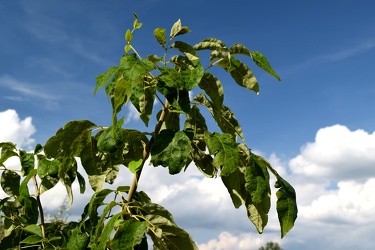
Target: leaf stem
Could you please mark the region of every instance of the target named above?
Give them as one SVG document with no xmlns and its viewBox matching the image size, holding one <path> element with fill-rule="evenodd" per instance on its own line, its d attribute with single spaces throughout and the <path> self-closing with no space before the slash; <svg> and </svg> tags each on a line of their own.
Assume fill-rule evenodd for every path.
<svg viewBox="0 0 375 250">
<path fill-rule="evenodd" d="M 32 178 L 33 180 L 36 192 L 36 197 L 39 210 L 40 215 L 41 223 L 40 225 L 43 237 L 44 238 L 46 238 L 45 231 L 45 227 L 44 214 L 43 209 L 40 198 L 40 194 L 37 181 L 35 174 Z"/>
<path fill-rule="evenodd" d="M 155 127 L 154 133 L 152 137 L 146 146 L 143 151 L 142 162 L 140 169 L 134 174 L 133 180 L 128 193 L 127 200 L 129 202 L 131 201 L 137 189 L 139 180 L 142 172 L 143 167 L 150 154 L 151 149 L 152 145 L 154 142 L 155 138 L 159 133 L 163 123 L 166 117 L 169 112 L 169 104 L 167 99 L 165 103 L 163 106 L 164 107 L 161 114 L 158 122 Z"/>
</svg>

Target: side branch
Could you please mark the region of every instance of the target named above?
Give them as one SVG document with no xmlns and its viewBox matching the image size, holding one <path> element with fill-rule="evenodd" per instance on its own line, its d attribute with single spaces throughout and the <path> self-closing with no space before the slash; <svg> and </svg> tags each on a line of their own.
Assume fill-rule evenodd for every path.
<svg viewBox="0 0 375 250">
<path fill-rule="evenodd" d="M 152 137 L 146 146 L 143 151 L 142 159 L 142 163 L 140 168 L 134 175 L 131 186 L 130 187 L 127 198 L 128 202 L 132 201 L 133 196 L 137 189 L 139 180 L 145 163 L 150 154 L 152 145 L 154 142 L 156 135 L 159 134 L 161 128 L 164 121 L 166 117 L 169 112 L 168 107 L 169 109 L 169 104 L 167 100 L 166 100 L 165 104 L 159 119 L 158 123 L 156 124 L 154 132 Z"/>
</svg>

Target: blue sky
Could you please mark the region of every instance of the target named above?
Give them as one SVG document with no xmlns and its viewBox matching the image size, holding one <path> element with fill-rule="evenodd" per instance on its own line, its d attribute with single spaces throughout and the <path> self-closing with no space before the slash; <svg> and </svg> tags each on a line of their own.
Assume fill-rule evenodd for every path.
<svg viewBox="0 0 375 250">
<path fill-rule="evenodd" d="M 168 183 L 155 195 L 156 199 L 173 211 L 182 212 L 176 217 L 186 229 L 191 231 L 202 249 L 255 249 L 268 240 L 278 241 L 286 249 L 368 249 L 375 244 L 370 232 L 375 218 L 369 211 L 375 210 L 375 199 L 371 192 L 375 186 L 375 141 L 374 137 L 375 75 L 375 2 L 346 0 L 340 1 L 217 1 L 213 2 L 195 1 L 71 1 L 42 0 L 38 1 L 4 1 L 0 3 L 0 129 L 0 139 L 14 139 L 26 148 L 36 143 L 43 143 L 68 121 L 76 119 L 88 119 L 105 126 L 110 123 L 110 105 L 102 90 L 94 97 L 95 77 L 117 63 L 123 52 L 125 30 L 132 27 L 134 11 L 144 26 L 134 34 L 133 44 L 142 55 L 162 52 L 152 33 L 157 26 L 169 29 L 178 18 L 193 31 L 182 39 L 194 44 L 208 37 L 217 37 L 229 45 L 238 42 L 245 44 L 250 50 L 259 50 L 265 55 L 281 78 L 280 82 L 253 66 L 253 70 L 260 84 L 260 95 L 241 89 L 222 71 L 218 71 L 226 94 L 224 103 L 234 111 L 244 130 L 247 142 L 251 148 L 267 157 L 296 187 L 300 205 L 300 215 L 294 230 L 280 242 L 276 216 L 263 235 L 257 235 L 250 222 L 243 224 L 245 214 L 231 208 L 225 194 L 214 193 L 216 185 L 193 179 L 196 173 L 190 172 L 176 180 L 167 178 L 158 168 L 156 176 L 162 175 Z M 202 207 L 202 219 L 176 205 L 182 195 L 194 195 L 186 187 L 177 185 L 178 181 L 187 185 L 200 185 L 205 188 L 193 187 L 197 193 L 206 194 L 204 202 L 196 198 Z M 203 211 L 219 205 L 224 207 L 219 209 L 233 216 L 233 223 L 216 221 Z M 125 126 L 134 127 L 141 123 L 128 108 L 124 110 L 129 121 Z M 207 227 L 188 221 L 207 221 Z M 353 236 L 342 237 L 350 229 Z M 152 190 L 156 188 L 147 184 L 143 188 Z M 357 234 L 363 239 L 359 242 Z"/>
</svg>

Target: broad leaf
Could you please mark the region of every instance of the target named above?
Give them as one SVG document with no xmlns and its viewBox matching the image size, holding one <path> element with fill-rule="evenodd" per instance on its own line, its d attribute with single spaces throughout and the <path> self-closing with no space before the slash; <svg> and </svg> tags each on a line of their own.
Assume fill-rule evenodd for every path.
<svg viewBox="0 0 375 250">
<path fill-rule="evenodd" d="M 193 48 L 197 50 L 212 50 L 223 49 L 227 49 L 226 45 L 220 40 L 219 40 L 215 38 L 208 38 L 203 40 L 194 46 Z"/>
<path fill-rule="evenodd" d="M 171 111 L 173 112 L 188 113 L 190 112 L 190 102 L 189 93 L 188 91 L 184 89 L 180 90 L 166 86 L 164 82 L 163 81 L 159 81 L 157 85 L 158 89 L 158 91 L 164 95 L 168 101 L 171 107 Z"/>
<path fill-rule="evenodd" d="M 247 210 L 247 214 L 249 219 L 254 225 L 259 233 L 262 233 L 265 226 L 267 225 L 268 221 L 268 214 L 270 207 L 270 199 L 265 199 L 260 203 L 255 203 L 248 197 L 245 204 Z"/>
<path fill-rule="evenodd" d="M 218 112 L 220 112 L 223 104 L 224 95 L 224 91 L 221 83 L 219 79 L 217 78 L 212 74 L 208 72 L 205 72 L 199 84 L 199 87 L 205 91 L 206 93 L 210 98 L 212 102 L 213 108 Z"/>
<path fill-rule="evenodd" d="M 168 129 L 169 130 L 163 130 L 157 135 L 153 144 L 151 148 L 151 161 L 154 166 L 160 165 L 164 167 L 169 167 L 169 174 L 177 174 L 190 162 L 191 140 L 188 135 L 188 132 L 184 131 L 180 131 L 176 132 Z"/>
<path fill-rule="evenodd" d="M 99 74 L 96 78 L 96 86 L 94 90 L 94 94 L 96 94 L 97 90 L 102 87 L 108 82 L 112 79 L 113 75 L 118 71 L 119 67 L 120 66 L 116 66 L 109 68 L 107 72 L 105 73 Z"/>
<path fill-rule="evenodd" d="M 159 44 L 163 47 L 165 46 L 166 40 L 166 30 L 163 28 L 156 28 L 154 31 L 154 35 Z"/>
<path fill-rule="evenodd" d="M 252 154 L 251 156 L 249 165 L 246 167 L 245 176 L 246 183 L 245 187 L 247 191 L 251 194 L 252 201 L 256 203 L 261 203 L 265 197 L 270 197 L 270 192 L 269 176 L 266 165 L 262 163 L 260 159 L 256 155 Z"/>
<path fill-rule="evenodd" d="M 124 140 L 122 130 L 122 126 L 124 122 L 124 117 L 119 120 L 115 126 L 111 126 L 105 129 L 104 131 L 99 137 L 97 146 L 99 150 L 105 153 L 112 153 L 116 151 L 120 145 L 124 143 Z"/>
<path fill-rule="evenodd" d="M 181 25 L 181 20 L 179 19 L 172 27 L 170 33 L 170 40 L 171 40 L 176 36 L 188 33 L 190 32 L 190 29 L 188 27 L 184 26 Z"/>
<path fill-rule="evenodd" d="M 197 51 L 190 45 L 184 42 L 180 41 L 177 41 L 173 43 L 171 47 L 177 49 L 185 55 L 190 61 L 194 66 L 196 66 L 198 65 L 200 61 Z"/>
<path fill-rule="evenodd" d="M 231 60 L 231 66 L 234 69 L 230 70 L 230 74 L 237 84 L 247 89 L 252 90 L 256 93 L 258 94 L 259 92 L 259 86 L 257 80 L 254 75 L 253 73 L 247 65 L 236 59 L 232 57 Z"/>
<path fill-rule="evenodd" d="M 21 161 L 22 172 L 23 176 L 28 175 L 29 172 L 33 169 L 34 169 L 34 161 L 35 163 L 34 154 L 32 153 L 27 153 L 24 151 L 20 151 L 22 152 Z"/>
<path fill-rule="evenodd" d="M 43 237 L 42 232 L 40 226 L 34 225 L 36 224 L 33 224 L 29 225 L 23 228 L 22 230 L 27 231 L 25 232 L 31 233 L 38 236 L 42 238 Z"/>
<path fill-rule="evenodd" d="M 245 187 L 245 181 L 244 174 L 237 167 L 237 169 L 228 175 L 224 176 L 220 176 L 229 193 L 235 208 L 239 208 L 242 204 L 244 204 L 248 195 L 244 187 Z"/>
<path fill-rule="evenodd" d="M 156 89 L 156 85 L 152 85 L 147 82 L 148 81 L 144 81 L 142 82 L 134 85 L 132 94 L 130 98 L 130 99 L 132 103 L 136 108 L 140 114 L 140 117 L 146 126 L 148 126 L 148 123 L 152 113 L 155 97 Z"/>
<path fill-rule="evenodd" d="M 4 166 L 4 162 L 9 159 L 9 158 L 14 156 L 18 156 L 19 155 L 15 152 L 16 148 L 16 145 L 12 143 L 8 142 L 4 142 L 6 143 L 0 143 L 0 166 Z"/>
<path fill-rule="evenodd" d="M 1 186 L 5 193 L 10 196 L 19 196 L 20 192 L 20 182 L 21 178 L 19 174 L 18 174 L 14 171 L 10 170 L 6 169 L 8 170 L 3 171 L 1 175 Z"/>
<path fill-rule="evenodd" d="M 68 249 L 73 250 L 79 250 L 86 249 L 88 244 L 89 240 L 88 236 L 84 233 L 82 233 L 79 227 L 76 227 L 72 232 L 72 233 L 67 244 Z"/>
<path fill-rule="evenodd" d="M 256 64 L 258 66 L 265 71 L 276 78 L 277 80 L 281 81 L 280 77 L 278 75 L 272 68 L 266 57 L 258 51 L 254 51 L 250 53 L 253 60 Z"/>
<path fill-rule="evenodd" d="M 112 241 L 112 249 L 134 249 L 137 245 L 141 244 L 142 240 L 145 236 L 145 235 L 147 228 L 147 222 L 143 221 L 143 222 L 136 220 L 125 220 L 119 227 Z"/>
<path fill-rule="evenodd" d="M 212 134 L 208 132 L 206 132 L 204 137 L 209 151 L 211 155 L 214 155 L 213 165 L 218 169 L 221 169 L 221 176 L 224 176 L 234 172 L 238 168 L 239 168 L 241 163 L 240 154 L 237 143 L 233 140 L 229 134 L 220 134 L 216 132 Z"/>
</svg>

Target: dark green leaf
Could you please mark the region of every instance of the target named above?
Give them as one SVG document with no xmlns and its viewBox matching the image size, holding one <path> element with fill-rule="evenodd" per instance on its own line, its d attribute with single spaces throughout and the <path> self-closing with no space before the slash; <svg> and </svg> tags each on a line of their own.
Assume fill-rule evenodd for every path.
<svg viewBox="0 0 375 250">
<path fill-rule="evenodd" d="M 98 75 L 96 78 L 96 86 L 94 90 L 94 94 L 96 94 L 97 90 L 102 87 L 108 82 L 110 81 L 110 80 L 117 71 L 118 71 L 119 67 L 120 66 L 115 66 L 108 69 L 107 73 L 103 73 Z"/>
<path fill-rule="evenodd" d="M 126 129 L 123 130 L 124 141 L 125 143 L 123 151 L 123 158 L 124 156 L 123 164 L 127 165 L 130 162 L 134 160 L 136 161 L 142 159 L 145 145 L 147 145 L 148 141 L 147 137 L 142 133 L 136 130 Z"/>
<path fill-rule="evenodd" d="M 41 242 L 43 239 L 42 237 L 35 235 L 30 235 L 20 242 L 20 243 L 27 244 L 31 245 L 34 244 Z"/>
<path fill-rule="evenodd" d="M 214 118 L 216 122 L 222 131 L 222 132 L 230 134 L 235 141 L 237 134 L 241 139 L 244 143 L 245 140 L 243 132 L 241 127 L 239 123 L 233 113 L 227 106 L 224 105 L 223 104 L 219 112 L 215 107 L 212 106 L 212 102 L 208 100 L 206 96 L 202 93 L 197 95 L 194 99 L 195 100 L 202 105 L 206 107 L 210 112 Z"/>
<path fill-rule="evenodd" d="M 245 205 L 247 210 L 247 214 L 249 219 L 254 225 L 259 233 L 262 233 L 265 226 L 267 225 L 268 221 L 268 214 L 270 207 L 270 200 L 269 195 L 268 197 L 264 197 L 264 198 L 261 203 L 255 203 L 250 199 L 252 198 L 247 198 L 246 201 Z"/>
<path fill-rule="evenodd" d="M 20 183 L 21 177 L 14 171 L 10 170 L 6 170 L 2 172 L 1 179 L 1 186 L 5 193 L 10 196 L 19 196 L 20 192 Z"/>
<path fill-rule="evenodd" d="M 140 117 L 145 124 L 147 126 L 152 113 L 155 98 L 156 90 L 156 85 L 152 85 L 147 82 L 148 81 L 144 81 L 142 82 L 134 85 L 132 94 L 131 99 L 132 104 L 134 105 L 140 114 Z"/>
<path fill-rule="evenodd" d="M 190 45 L 184 42 L 180 41 L 177 41 L 173 43 L 171 47 L 177 49 L 185 55 L 190 61 L 194 66 L 197 66 L 200 61 L 197 51 Z"/>
<path fill-rule="evenodd" d="M 162 130 L 156 137 L 151 149 L 151 161 L 154 166 L 160 165 L 164 167 L 169 167 L 169 174 L 177 174 L 186 166 L 190 159 L 191 144 L 191 140 L 188 135 L 186 131 L 180 131 L 176 132 L 172 130 Z"/>
<path fill-rule="evenodd" d="M 0 154 L 1 152 L 0 162 L 0 166 L 4 166 L 4 164 L 3 163 L 10 158 L 15 156 L 19 156 L 18 155 L 16 152 L 12 151 L 16 149 L 12 149 L 4 147 L 2 149 L 1 147 L 1 151 Z"/>
<path fill-rule="evenodd" d="M 99 245 L 94 249 L 101 250 L 105 250 L 106 248 L 107 242 L 110 236 L 113 231 L 115 226 L 118 221 L 120 216 L 122 215 L 121 213 L 117 213 L 111 217 L 105 225 L 103 229 L 99 235 L 96 236 L 100 236 L 99 239 Z"/>
<path fill-rule="evenodd" d="M 157 85 L 158 89 L 158 91 L 164 95 L 167 99 L 171 106 L 171 111 L 175 112 L 188 113 L 189 113 L 190 109 L 190 102 L 189 93 L 186 89 L 178 90 L 178 89 L 166 86 L 164 82 L 163 81 L 159 81 Z"/>
<path fill-rule="evenodd" d="M 212 50 L 223 49 L 227 49 L 226 45 L 221 41 L 215 38 L 208 38 L 203 40 L 194 46 L 193 48 L 197 50 Z"/>
<path fill-rule="evenodd" d="M 205 72 L 199 84 L 199 87 L 205 91 L 206 93 L 211 99 L 213 107 L 217 112 L 220 112 L 223 104 L 224 95 L 224 91 L 221 83 L 219 79 L 217 78 L 212 74 L 208 72 Z"/>
<path fill-rule="evenodd" d="M 181 25 L 181 20 L 179 19 L 172 27 L 170 33 L 170 40 L 171 40 L 176 36 L 188 33 L 190 32 L 190 29 L 188 27 L 184 26 Z"/>
<path fill-rule="evenodd" d="M 154 35 L 158 42 L 162 47 L 164 47 L 166 42 L 166 30 L 163 28 L 156 28 L 154 31 Z"/>
<path fill-rule="evenodd" d="M 231 75 L 237 84 L 247 89 L 252 90 L 258 94 L 259 92 L 259 86 L 257 80 L 252 72 L 249 67 L 240 61 L 232 57 L 231 60 L 231 67 L 234 67 L 233 68 L 230 72 Z"/>
<path fill-rule="evenodd" d="M 239 208 L 242 204 L 244 204 L 248 195 L 245 189 L 245 181 L 244 174 L 237 167 L 237 169 L 228 175 L 226 176 L 221 176 L 221 178 L 229 193 L 235 208 Z"/>
<path fill-rule="evenodd" d="M 253 203 L 261 203 L 264 197 L 269 197 L 270 195 L 269 175 L 267 170 L 267 166 L 253 153 L 250 158 L 250 164 L 246 167 L 245 176 L 246 183 L 245 187 L 247 191 L 251 194 Z"/>
<path fill-rule="evenodd" d="M 84 193 L 86 188 L 85 181 L 84 177 L 78 172 L 77 173 L 78 181 L 80 189 L 80 193 L 82 194 Z"/>
<path fill-rule="evenodd" d="M 224 176 L 234 172 L 238 168 L 239 168 L 241 163 L 240 154 L 237 143 L 233 140 L 229 134 L 220 134 L 216 132 L 212 134 L 206 131 L 205 136 L 205 140 L 209 151 L 211 155 L 214 155 L 213 165 L 218 169 L 222 168 L 220 176 Z"/>
<path fill-rule="evenodd" d="M 35 147 L 34 152 L 34 154 L 38 154 L 39 153 L 43 150 L 43 146 L 41 144 L 37 144 Z"/>
<path fill-rule="evenodd" d="M 143 221 L 143 222 L 136 220 L 125 220 L 120 226 L 113 239 L 111 244 L 113 249 L 121 249 L 125 250 L 130 249 L 134 249 L 137 245 L 141 244 L 142 240 L 145 236 L 146 231 L 147 227 L 147 222 Z"/>
<path fill-rule="evenodd" d="M 97 146 L 100 151 L 107 153 L 111 153 L 115 152 L 118 148 L 124 141 L 122 130 L 122 126 L 124 122 L 124 117 L 117 122 L 117 123 L 115 127 L 111 126 L 104 130 L 104 131 L 99 137 Z"/>
<path fill-rule="evenodd" d="M 162 125 L 161 130 L 166 129 L 176 130 L 176 131 L 180 130 L 180 113 L 176 112 L 168 112 L 168 113 L 165 117 L 164 121 Z M 162 112 L 162 110 L 161 109 L 157 116 L 158 121 L 160 119 L 160 115 Z"/>
<path fill-rule="evenodd" d="M 280 77 L 278 75 L 272 68 L 266 57 L 258 51 L 254 51 L 250 53 L 253 60 L 256 64 L 258 66 L 265 71 L 276 78 L 277 80 L 281 81 Z"/>
<path fill-rule="evenodd" d="M 49 160 L 45 158 L 44 158 L 39 161 L 38 166 L 37 173 L 40 179 L 42 179 L 47 176 L 56 177 L 58 176 L 58 169 L 60 165 L 60 163 L 59 161 L 55 159 L 53 160 Z"/>
<path fill-rule="evenodd" d="M 206 176 L 210 178 L 216 177 L 217 173 L 217 170 L 213 164 L 213 158 L 200 149 L 200 148 L 197 144 L 193 142 L 192 145 L 191 157 L 195 164 L 198 169 Z"/>
<path fill-rule="evenodd" d="M 68 249 L 71 250 L 79 250 L 86 249 L 88 244 L 89 240 L 88 236 L 84 233 L 82 233 L 79 227 L 76 227 L 72 232 L 72 233 L 67 244 Z"/>
<path fill-rule="evenodd" d="M 22 155 L 21 159 L 22 173 L 24 176 L 28 174 L 33 168 L 34 170 L 34 154 L 32 153 L 26 153 Z"/>
</svg>

